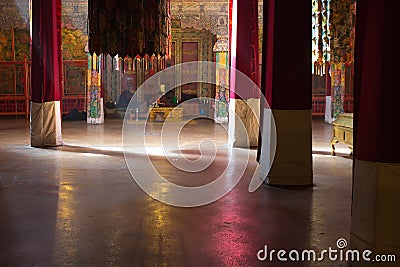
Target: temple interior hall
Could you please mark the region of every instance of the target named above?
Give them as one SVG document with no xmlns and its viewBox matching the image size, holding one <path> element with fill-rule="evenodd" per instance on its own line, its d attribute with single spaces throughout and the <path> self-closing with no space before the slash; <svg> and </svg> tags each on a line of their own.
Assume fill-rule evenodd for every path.
<svg viewBox="0 0 400 267">
<path fill-rule="evenodd" d="M 1 266 L 262 266 L 266 265 L 257 259 L 257 252 L 266 245 L 276 248 L 327 248 L 335 245 L 338 238 L 349 238 L 351 187 L 351 160 L 348 147 L 338 145 L 336 157 L 330 156 L 330 143 L 331 126 L 319 121 L 314 123 L 314 187 L 291 188 L 263 186 L 253 193 L 247 192 L 248 184 L 256 165 L 256 150 L 251 151 L 251 158 L 243 178 L 229 194 L 212 204 L 195 208 L 174 207 L 155 200 L 140 189 L 129 173 L 122 153 L 121 122 L 117 119 L 108 120 L 102 125 L 88 125 L 84 122 L 74 121 L 63 123 L 63 134 L 64 146 L 37 150 L 29 145 L 29 123 L 20 119 L 11 119 L 1 123 L 1 222 Z M 209 171 L 210 175 L 217 172 L 229 159 L 224 151 L 228 136 L 223 128 L 208 120 L 199 121 L 195 124 L 186 125 L 183 134 L 183 141 L 190 143 L 209 135 L 221 148 L 216 161 Z M 165 159 L 157 161 L 157 166 L 176 183 L 185 184 L 190 176 L 176 172 Z M 288 266 L 347 266 L 343 263 L 327 262 L 296 263 Z M 202 175 L 195 183 L 205 183 L 209 177 Z M 157 134 L 159 125 L 153 125 L 152 132 Z M 287 266 L 287 263 L 274 262 L 274 266 Z M 242 155 L 235 160 L 245 160 Z"/>
<path fill-rule="evenodd" d="M 400 70 L 398 47 L 394 33 L 398 31 L 400 2 L 395 0 L 310 0 L 306 1 L 258 0 L 1 0 L 0 5 L 0 266 L 207 266 L 396 267 L 400 266 L 400 146 L 396 123 L 400 115 L 395 101 L 400 98 L 396 76 Z"/>
</svg>

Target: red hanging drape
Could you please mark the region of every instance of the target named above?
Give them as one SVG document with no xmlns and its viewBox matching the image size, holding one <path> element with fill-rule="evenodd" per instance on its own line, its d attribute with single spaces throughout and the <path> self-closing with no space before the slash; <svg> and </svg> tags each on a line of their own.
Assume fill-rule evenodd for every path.
<svg viewBox="0 0 400 267">
<path fill-rule="evenodd" d="M 61 100 L 62 96 L 62 83 L 61 38 L 61 0 L 32 0 L 32 35 L 31 58 L 32 62 L 31 75 L 31 91 L 32 101 L 36 103 L 55 101 Z"/>
<path fill-rule="evenodd" d="M 263 68 L 262 72 L 263 76 L 262 89 L 271 108 L 283 110 L 310 110 L 312 106 L 311 62 L 311 23 L 312 11 L 310 6 L 303 1 L 295 0 L 287 2 L 286 1 L 268 0 L 264 6 L 264 22 Z"/>
<path fill-rule="evenodd" d="M 398 16 L 399 2 L 394 0 L 370 0 L 357 2 L 356 40 L 355 45 L 354 108 L 354 138 L 355 157 L 359 160 L 374 162 L 400 163 L 400 143 L 398 139 L 399 133 L 396 125 L 399 118 L 399 109 L 396 103 L 400 97 L 400 92 L 398 83 L 399 59 L 398 46 L 395 33 L 398 29 Z"/>
<path fill-rule="evenodd" d="M 258 0 L 252 0 L 250 2 L 241 1 L 237 0 L 237 22 L 232 22 L 237 26 L 232 29 L 237 30 L 236 53 L 236 61 L 232 60 L 232 67 L 242 72 L 247 76 L 258 86 L 260 85 L 259 57 L 258 16 Z M 235 97 L 237 99 L 259 98 L 258 87 L 248 88 L 243 88 L 235 85 L 246 84 L 245 82 L 239 81 L 234 81 L 232 84 L 234 94 L 231 93 L 231 97 Z M 237 77 L 233 77 L 233 79 L 237 79 Z"/>
</svg>

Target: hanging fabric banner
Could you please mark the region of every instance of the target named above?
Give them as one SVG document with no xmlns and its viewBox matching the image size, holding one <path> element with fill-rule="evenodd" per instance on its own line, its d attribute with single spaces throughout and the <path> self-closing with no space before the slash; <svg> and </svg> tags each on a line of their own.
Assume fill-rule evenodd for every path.
<svg viewBox="0 0 400 267">
<path fill-rule="evenodd" d="M 229 57 L 227 49 L 225 51 L 215 51 L 216 55 L 215 57 L 216 61 L 216 91 L 215 112 L 215 123 L 228 123 L 229 99 Z M 226 49 L 228 45 L 226 42 Z"/>
<path fill-rule="evenodd" d="M 345 77 L 345 66 L 342 62 L 337 64 L 333 64 L 331 65 L 332 89 L 333 87 L 332 96 L 332 108 L 333 114 L 332 112 L 333 119 L 336 119 L 340 114 L 344 112 L 343 103 L 344 103 L 344 99 Z"/>
<path fill-rule="evenodd" d="M 118 1 L 110 0 L 88 0 L 89 10 L 88 16 L 89 18 L 89 50 L 91 54 L 95 53 L 98 54 L 107 53 L 114 57 L 118 54 L 123 57 L 127 56 L 134 57 L 138 54 L 143 56 L 145 52 L 150 55 L 168 55 L 170 50 L 170 31 L 171 23 L 170 15 L 169 0 L 122 0 Z"/>
<path fill-rule="evenodd" d="M 332 89 L 332 120 L 335 120 L 342 112 L 351 112 L 345 109 L 345 95 L 349 95 L 352 96 L 352 73 L 354 57 L 355 24 L 355 17 L 356 7 L 355 0 L 331 0 L 331 11 L 332 15 L 329 17 L 331 46 L 330 57 L 331 70 L 330 70 Z"/>
<path fill-rule="evenodd" d="M 144 14 L 143 1 L 139 0 L 125 0 L 121 1 L 103 0 L 89 0 L 89 11 L 88 15 L 89 19 L 89 52 L 98 54 L 107 53 L 114 57 L 117 54 L 124 56 L 140 54 L 143 52 L 144 44 Z"/>
<path fill-rule="evenodd" d="M 330 26 L 329 22 L 331 14 L 330 8 L 331 0 L 313 0 L 312 3 L 312 62 L 313 64 L 312 73 L 321 76 L 326 74 L 326 64 L 330 59 Z"/>
<path fill-rule="evenodd" d="M 87 104 L 87 124 L 100 124 L 104 123 L 103 100 L 101 89 L 102 83 L 101 77 L 102 73 L 102 55 L 98 56 L 95 54 L 92 55 L 94 56 L 88 55 L 88 82 L 87 80 L 88 85 Z"/>
</svg>

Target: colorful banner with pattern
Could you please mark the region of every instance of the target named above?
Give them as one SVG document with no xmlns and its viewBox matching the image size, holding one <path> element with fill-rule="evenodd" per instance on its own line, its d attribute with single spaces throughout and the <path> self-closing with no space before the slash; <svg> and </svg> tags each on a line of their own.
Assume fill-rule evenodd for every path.
<svg viewBox="0 0 400 267">
<path fill-rule="evenodd" d="M 215 113 L 215 122 L 220 123 L 228 123 L 229 98 L 229 73 L 228 56 L 228 52 L 217 52 L 216 55 L 216 90 Z"/>
</svg>

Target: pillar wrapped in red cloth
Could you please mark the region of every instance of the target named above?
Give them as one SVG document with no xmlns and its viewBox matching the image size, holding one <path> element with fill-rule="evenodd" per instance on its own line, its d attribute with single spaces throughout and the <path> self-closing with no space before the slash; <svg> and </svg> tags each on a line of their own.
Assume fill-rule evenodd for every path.
<svg viewBox="0 0 400 267">
<path fill-rule="evenodd" d="M 62 72 L 61 49 L 61 0 L 32 0 L 32 38 L 31 57 L 32 61 L 31 80 L 31 95 L 32 99 L 31 108 L 31 145 L 36 147 L 49 146 L 56 146 L 61 144 L 61 116 L 60 103 L 62 96 Z"/>
</svg>

